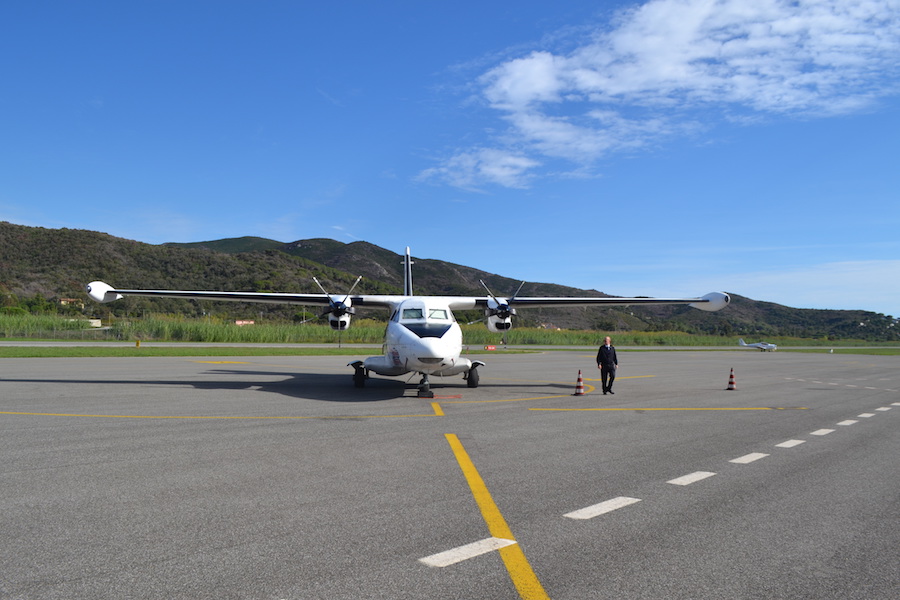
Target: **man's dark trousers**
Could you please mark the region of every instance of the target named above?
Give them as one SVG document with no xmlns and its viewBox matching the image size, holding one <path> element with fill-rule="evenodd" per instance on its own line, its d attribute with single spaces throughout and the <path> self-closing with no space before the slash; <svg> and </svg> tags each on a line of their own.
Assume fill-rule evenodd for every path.
<svg viewBox="0 0 900 600">
<path fill-rule="evenodd" d="M 597 357 L 597 362 L 601 369 L 601 380 L 604 393 L 611 392 L 613 383 L 616 375 L 617 359 L 615 348 L 611 346 L 602 345 L 599 350 Z"/>
</svg>

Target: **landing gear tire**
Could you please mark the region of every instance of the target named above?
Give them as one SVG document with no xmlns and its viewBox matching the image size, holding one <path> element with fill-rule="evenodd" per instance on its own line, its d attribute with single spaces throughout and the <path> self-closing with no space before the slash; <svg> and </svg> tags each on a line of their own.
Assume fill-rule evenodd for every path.
<svg viewBox="0 0 900 600">
<path fill-rule="evenodd" d="M 479 384 L 479 374 L 477 368 L 474 367 L 469 370 L 467 378 L 467 386 L 470 388 L 477 388 Z"/>
<path fill-rule="evenodd" d="M 368 374 L 362 365 L 362 361 L 359 361 L 350 365 L 354 367 L 353 381 L 355 388 L 364 388 L 366 381 L 368 378 Z"/>
<path fill-rule="evenodd" d="M 353 383 L 356 388 L 364 388 L 365 386 L 366 378 L 365 373 L 360 373 L 358 372 L 353 374 Z"/>
</svg>

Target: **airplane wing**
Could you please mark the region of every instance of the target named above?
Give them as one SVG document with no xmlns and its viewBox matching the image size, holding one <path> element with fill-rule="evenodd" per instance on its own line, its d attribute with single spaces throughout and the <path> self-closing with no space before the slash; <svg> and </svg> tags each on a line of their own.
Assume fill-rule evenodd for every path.
<svg viewBox="0 0 900 600">
<path fill-rule="evenodd" d="M 262 303 L 278 303 L 327 306 L 341 301 L 356 307 L 393 307 L 408 296 L 386 295 L 255 292 L 164 290 L 118 289 L 100 281 L 93 281 L 85 287 L 91 299 L 102 303 L 111 302 L 126 296 L 134 296 Z M 726 293 L 714 292 L 698 298 L 604 297 L 517 297 L 508 299 L 485 296 L 454 296 L 445 298 L 451 308 L 461 310 L 481 308 L 486 309 L 525 307 L 604 306 L 687 304 L 703 311 L 717 311 L 728 305 L 730 298 Z"/>
<path fill-rule="evenodd" d="M 117 289 L 100 281 L 93 281 L 85 287 L 91 299 L 101 303 L 111 302 L 126 296 L 131 296 L 262 303 L 275 303 L 320 306 L 326 307 L 319 317 L 327 317 L 332 329 L 343 330 L 349 327 L 352 316 L 358 307 L 380 307 L 395 311 L 403 301 L 413 298 L 425 299 L 429 297 L 402 295 L 329 294 L 320 286 L 322 293 L 284 293 L 262 292 L 163 290 Z M 516 307 L 609 306 L 683 304 L 705 311 L 718 311 L 729 304 L 730 298 L 726 293 L 714 292 L 698 298 L 602 297 L 524 297 L 499 298 L 495 296 L 456 296 L 450 297 L 432 296 L 452 310 L 482 309 L 488 329 L 493 332 L 507 331 L 512 325 L 511 318 L 516 312 Z M 409 256 L 407 252 L 407 273 L 409 273 Z M 411 290 L 411 280 L 404 289 Z"/>
<path fill-rule="evenodd" d="M 265 303 L 279 303 L 329 306 L 329 312 L 335 317 L 343 317 L 354 312 L 356 307 L 383 307 L 393 309 L 406 299 L 413 297 L 412 284 L 412 257 L 407 246 L 404 261 L 404 295 L 351 295 L 361 276 L 346 294 L 328 294 L 318 281 L 313 278 L 322 290 L 322 294 L 215 291 L 115 289 L 102 281 L 93 281 L 85 287 L 92 300 L 103 303 L 110 302 L 129 295 L 134 296 Z M 718 311 L 729 304 L 730 298 L 726 293 L 714 292 L 698 298 L 602 297 L 518 297 L 518 290 L 511 298 L 499 298 L 481 281 L 489 296 L 467 296 L 439 297 L 452 310 L 481 309 L 493 319 L 500 318 L 507 322 L 511 314 L 515 314 L 515 307 L 605 306 L 685 304 L 704 311 Z"/>
<path fill-rule="evenodd" d="M 222 301 L 230 301 L 260 303 L 273 303 L 328 306 L 349 299 L 353 306 L 374 307 L 390 307 L 401 300 L 403 296 L 377 295 L 358 295 L 307 293 L 243 292 L 227 291 L 154 290 L 128 289 L 117 289 L 101 281 L 94 281 L 87 285 L 86 289 L 90 297 L 97 302 L 105 303 L 120 299 L 125 296 L 132 296 Z"/>
<path fill-rule="evenodd" d="M 459 297 L 449 298 L 451 308 L 463 310 L 477 308 L 492 309 L 506 309 L 536 307 L 593 306 L 663 305 L 668 304 L 686 304 L 694 308 L 706 311 L 719 311 L 730 303 L 730 295 L 719 292 L 714 292 L 697 298 L 663 298 L 641 297 L 516 297 L 507 299 L 490 297 Z"/>
<path fill-rule="evenodd" d="M 691 307 L 706 311 L 717 311 L 728 305 L 730 298 L 726 293 L 714 292 L 698 298 L 662 298 L 638 297 L 568 298 L 564 297 L 552 298 L 544 298 L 526 297 L 510 299 L 510 306 L 535 307 L 552 307 L 582 305 L 605 305 L 612 306 L 637 305 L 687 304 Z"/>
</svg>

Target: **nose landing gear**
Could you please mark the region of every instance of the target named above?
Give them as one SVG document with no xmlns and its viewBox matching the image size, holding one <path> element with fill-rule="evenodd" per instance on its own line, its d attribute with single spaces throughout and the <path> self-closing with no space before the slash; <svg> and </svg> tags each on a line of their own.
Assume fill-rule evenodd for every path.
<svg viewBox="0 0 900 600">
<path fill-rule="evenodd" d="M 418 387 L 417 398 L 434 398 L 434 394 L 431 390 L 430 385 L 429 378 L 427 373 L 425 373 L 419 383 Z"/>
</svg>

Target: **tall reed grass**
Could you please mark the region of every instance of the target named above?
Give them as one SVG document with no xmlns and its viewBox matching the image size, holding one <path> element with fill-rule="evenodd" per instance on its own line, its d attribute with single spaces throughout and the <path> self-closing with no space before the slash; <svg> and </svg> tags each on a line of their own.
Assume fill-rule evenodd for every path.
<svg viewBox="0 0 900 600">
<path fill-rule="evenodd" d="M 34 338 L 67 339 L 71 337 L 78 337 L 83 333 L 90 333 L 91 328 L 89 322 L 83 319 L 76 319 L 54 315 L 10 314 L 0 313 L 0 338 Z"/>
<path fill-rule="evenodd" d="M 51 315 L 0 314 L 0 339 L 70 339 L 172 341 L 222 343 L 349 343 L 382 343 L 385 327 L 384 323 L 368 319 L 355 319 L 347 331 L 339 333 L 332 330 L 327 324 L 315 323 L 298 324 L 273 322 L 242 326 L 214 319 L 191 319 L 175 316 L 155 316 L 115 321 L 101 329 L 91 328 L 87 321 Z M 737 346 L 737 337 L 689 334 L 682 332 L 605 332 L 582 330 L 552 330 L 514 327 L 507 334 L 507 344 L 513 345 L 560 346 L 597 346 L 605 335 L 611 335 L 616 346 L 666 347 L 679 346 Z M 489 332 L 483 324 L 462 325 L 464 344 L 471 346 L 492 345 L 501 346 L 503 335 Z M 835 342 L 830 340 L 775 337 L 765 340 L 781 345 L 826 346 Z M 841 345 L 858 345 L 864 343 L 859 340 L 841 340 Z"/>
</svg>

